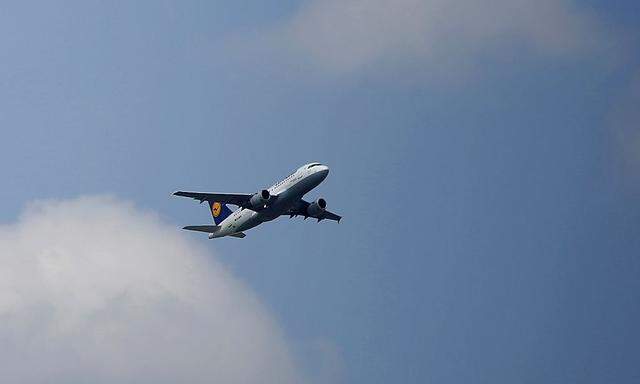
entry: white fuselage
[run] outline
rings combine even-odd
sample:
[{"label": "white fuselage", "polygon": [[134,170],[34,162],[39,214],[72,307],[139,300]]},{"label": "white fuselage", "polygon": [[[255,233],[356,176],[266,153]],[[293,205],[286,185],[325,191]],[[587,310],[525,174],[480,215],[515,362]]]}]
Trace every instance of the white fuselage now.
[{"label": "white fuselage", "polygon": [[295,172],[275,184],[268,189],[273,201],[268,204],[266,208],[256,211],[251,209],[241,208],[235,211],[220,223],[220,230],[209,235],[210,238],[219,238],[250,229],[264,222],[270,221],[285,213],[307,193],[316,187],[327,177],[329,170],[328,166],[322,165],[314,166],[309,169],[309,165],[305,165],[296,170]]}]

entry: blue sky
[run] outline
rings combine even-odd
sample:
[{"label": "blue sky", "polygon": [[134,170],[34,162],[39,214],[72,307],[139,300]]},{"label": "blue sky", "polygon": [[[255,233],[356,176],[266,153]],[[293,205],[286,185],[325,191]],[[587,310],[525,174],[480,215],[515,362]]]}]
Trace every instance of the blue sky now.
[{"label": "blue sky", "polygon": [[640,7],[636,2],[499,1],[491,6],[466,0],[454,7],[444,1],[313,1],[143,2],[121,5],[100,2],[5,4],[0,20],[0,171],[4,178],[0,204],[0,222],[14,223],[31,200],[110,194],[157,214],[170,225],[206,224],[210,219],[205,208],[169,195],[175,189],[250,192],[269,186],[305,162],[320,161],[332,167],[329,177],[310,197],[325,196],[331,209],[346,217],[340,224],[280,220],[250,232],[245,240],[210,241],[188,233],[255,293],[280,326],[303,371],[330,370],[327,381],[356,383],[385,382],[538,382],[633,383],[639,379],[640,310],[639,211],[640,175],[640,53],[637,48]]}]

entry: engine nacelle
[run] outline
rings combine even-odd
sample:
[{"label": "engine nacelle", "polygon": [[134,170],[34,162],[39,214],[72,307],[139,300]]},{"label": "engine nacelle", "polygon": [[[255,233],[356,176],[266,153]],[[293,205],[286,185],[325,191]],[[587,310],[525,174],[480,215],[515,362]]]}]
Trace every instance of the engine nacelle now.
[{"label": "engine nacelle", "polygon": [[318,199],[311,203],[307,208],[307,213],[309,216],[316,217],[322,214],[325,210],[327,205],[326,200],[322,198],[318,198]]},{"label": "engine nacelle", "polygon": [[251,207],[255,209],[264,209],[269,200],[271,196],[268,190],[265,189],[259,192],[258,192],[251,197],[249,202],[250,202]]}]

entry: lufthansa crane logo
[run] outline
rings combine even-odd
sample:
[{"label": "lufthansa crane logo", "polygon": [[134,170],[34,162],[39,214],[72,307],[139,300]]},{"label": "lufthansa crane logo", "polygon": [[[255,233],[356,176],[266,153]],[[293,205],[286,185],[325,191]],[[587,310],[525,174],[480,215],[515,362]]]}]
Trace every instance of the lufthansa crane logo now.
[{"label": "lufthansa crane logo", "polygon": [[222,206],[221,205],[219,202],[214,202],[212,206],[212,213],[214,217],[218,217],[220,215]]}]

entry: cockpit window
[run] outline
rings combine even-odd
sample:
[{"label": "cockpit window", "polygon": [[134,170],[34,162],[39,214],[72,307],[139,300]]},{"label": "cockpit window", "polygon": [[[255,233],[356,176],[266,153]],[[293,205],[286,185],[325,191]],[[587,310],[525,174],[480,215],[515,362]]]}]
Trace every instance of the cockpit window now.
[{"label": "cockpit window", "polygon": [[319,166],[323,165],[319,163],[313,163],[315,164],[311,164],[306,168],[308,169],[318,166]]}]

